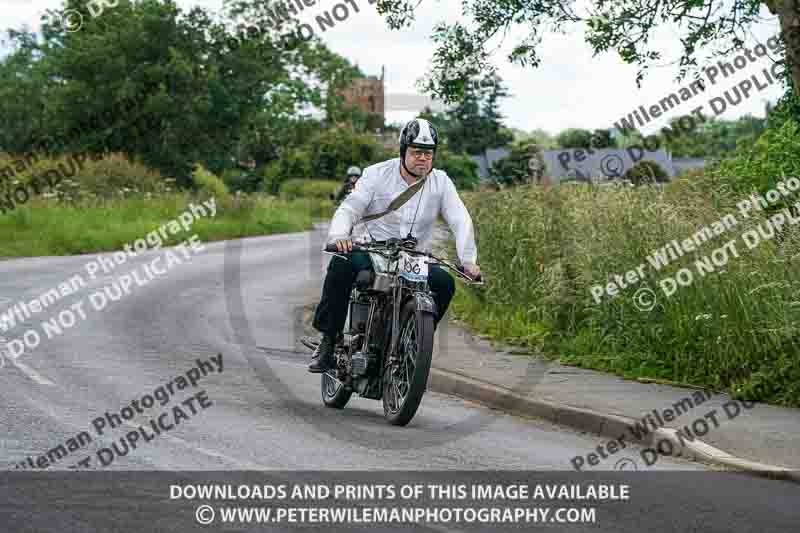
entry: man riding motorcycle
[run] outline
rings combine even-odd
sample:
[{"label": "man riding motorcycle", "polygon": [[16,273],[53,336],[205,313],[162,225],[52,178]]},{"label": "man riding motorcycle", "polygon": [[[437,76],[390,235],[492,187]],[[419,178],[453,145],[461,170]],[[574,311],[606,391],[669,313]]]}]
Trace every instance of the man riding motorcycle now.
[{"label": "man riding motorcycle", "polygon": [[[334,214],[326,243],[335,243],[340,254],[352,252],[351,234],[355,225],[365,216],[390,211],[371,222],[364,222],[360,235],[379,240],[412,236],[418,240],[417,249],[430,252],[434,225],[440,213],[455,235],[457,253],[467,275],[473,278],[480,276],[472,220],[459,196],[453,183],[443,170],[433,170],[433,161],[438,143],[437,130],[426,120],[418,118],[407,123],[400,134],[400,157],[372,165],[365,170],[351,194],[347,195]],[[308,368],[311,373],[322,373],[334,366],[333,355],[337,338],[343,330],[352,286],[359,271],[372,268],[369,257],[365,253],[353,252],[348,260],[335,256],[330,261],[319,304],[312,325],[324,335],[314,355],[315,360]],[[455,291],[455,284],[451,275],[436,265],[430,265],[428,283],[433,292],[437,310],[434,328],[445,314]],[[393,210],[389,210],[389,203],[419,180],[425,180],[421,188],[402,205]]]}]

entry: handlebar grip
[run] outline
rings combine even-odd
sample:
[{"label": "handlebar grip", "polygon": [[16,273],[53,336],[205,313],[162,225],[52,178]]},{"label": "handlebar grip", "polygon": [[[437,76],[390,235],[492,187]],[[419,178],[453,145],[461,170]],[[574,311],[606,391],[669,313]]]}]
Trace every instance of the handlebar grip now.
[{"label": "handlebar grip", "polygon": [[[482,274],[479,274],[477,278],[472,278],[474,282],[482,282]],[[470,276],[466,275],[465,270],[463,266],[458,266],[460,267],[457,267],[459,271],[460,272],[466,276],[468,277]]]},{"label": "handlebar grip", "polygon": [[[324,248],[325,253],[326,252],[339,253],[349,253],[347,252],[339,252],[337,247],[336,244],[329,244]],[[362,248],[356,244],[352,244],[352,251],[354,252],[358,251],[362,251]]]}]

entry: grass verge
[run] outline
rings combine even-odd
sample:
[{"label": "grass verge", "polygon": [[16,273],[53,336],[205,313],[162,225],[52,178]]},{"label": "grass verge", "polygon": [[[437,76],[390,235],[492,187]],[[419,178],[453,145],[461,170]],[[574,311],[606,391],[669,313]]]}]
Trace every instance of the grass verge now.
[{"label": "grass verge", "polygon": [[[764,231],[767,213],[756,210],[748,219],[737,214],[736,203],[742,199],[737,194],[705,194],[677,181],[666,188],[615,189],[583,186],[519,187],[512,191],[464,195],[479,236],[479,262],[488,279],[484,289],[460,289],[452,305],[456,315],[478,331],[509,343],[536,349],[564,363],[611,372],[631,378],[648,377],[722,390],[741,398],[800,407],[800,276],[794,262],[800,254],[800,229],[790,225],[776,238],[765,239],[749,250],[740,236],[746,231]],[[729,213],[736,214],[737,225],[656,271],[646,257],[673,240],[682,241]],[[644,280],[630,284],[614,297],[604,296],[598,304],[590,290],[644,264]],[[733,239],[738,255],[702,274],[698,263]],[[662,288],[663,280],[674,277],[681,268],[692,272],[693,280],[667,297]],[[651,288],[656,300],[652,309],[643,308],[634,297],[640,288]]]},{"label": "grass verge", "polygon": [[[99,203],[85,202],[73,205],[60,204],[53,200],[35,199],[0,217],[0,232],[4,237],[0,242],[0,257],[18,257],[68,255],[117,250],[173,219],[188,208],[190,202],[197,204],[206,199],[185,194],[168,194],[146,199],[142,197],[110,200]],[[329,201],[314,199],[283,200],[264,195],[248,197],[229,197],[216,200],[217,216],[197,218],[189,231],[171,235],[167,245],[177,244],[196,233],[202,241],[210,241],[309,230],[313,222],[331,217],[333,205]]]}]

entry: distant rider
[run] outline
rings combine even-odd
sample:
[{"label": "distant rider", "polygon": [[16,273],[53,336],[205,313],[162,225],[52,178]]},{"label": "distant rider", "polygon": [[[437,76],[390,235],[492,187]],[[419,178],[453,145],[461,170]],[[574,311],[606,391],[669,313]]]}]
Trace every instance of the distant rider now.
[{"label": "distant rider", "polygon": [[356,166],[352,166],[347,169],[347,175],[342,186],[336,194],[331,194],[331,198],[337,203],[341,202],[347,195],[351,193],[354,188],[356,183],[361,176],[362,173],[360,168]]}]

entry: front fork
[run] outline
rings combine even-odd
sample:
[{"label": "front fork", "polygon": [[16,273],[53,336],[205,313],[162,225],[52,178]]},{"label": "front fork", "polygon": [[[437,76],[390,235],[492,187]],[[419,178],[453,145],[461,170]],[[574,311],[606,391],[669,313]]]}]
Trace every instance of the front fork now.
[{"label": "front fork", "polygon": [[393,366],[397,362],[397,358],[396,354],[397,350],[397,344],[399,337],[399,320],[400,308],[402,304],[401,298],[402,292],[402,288],[398,283],[393,290],[393,302],[392,325],[392,333],[388,361],[388,366]]}]

